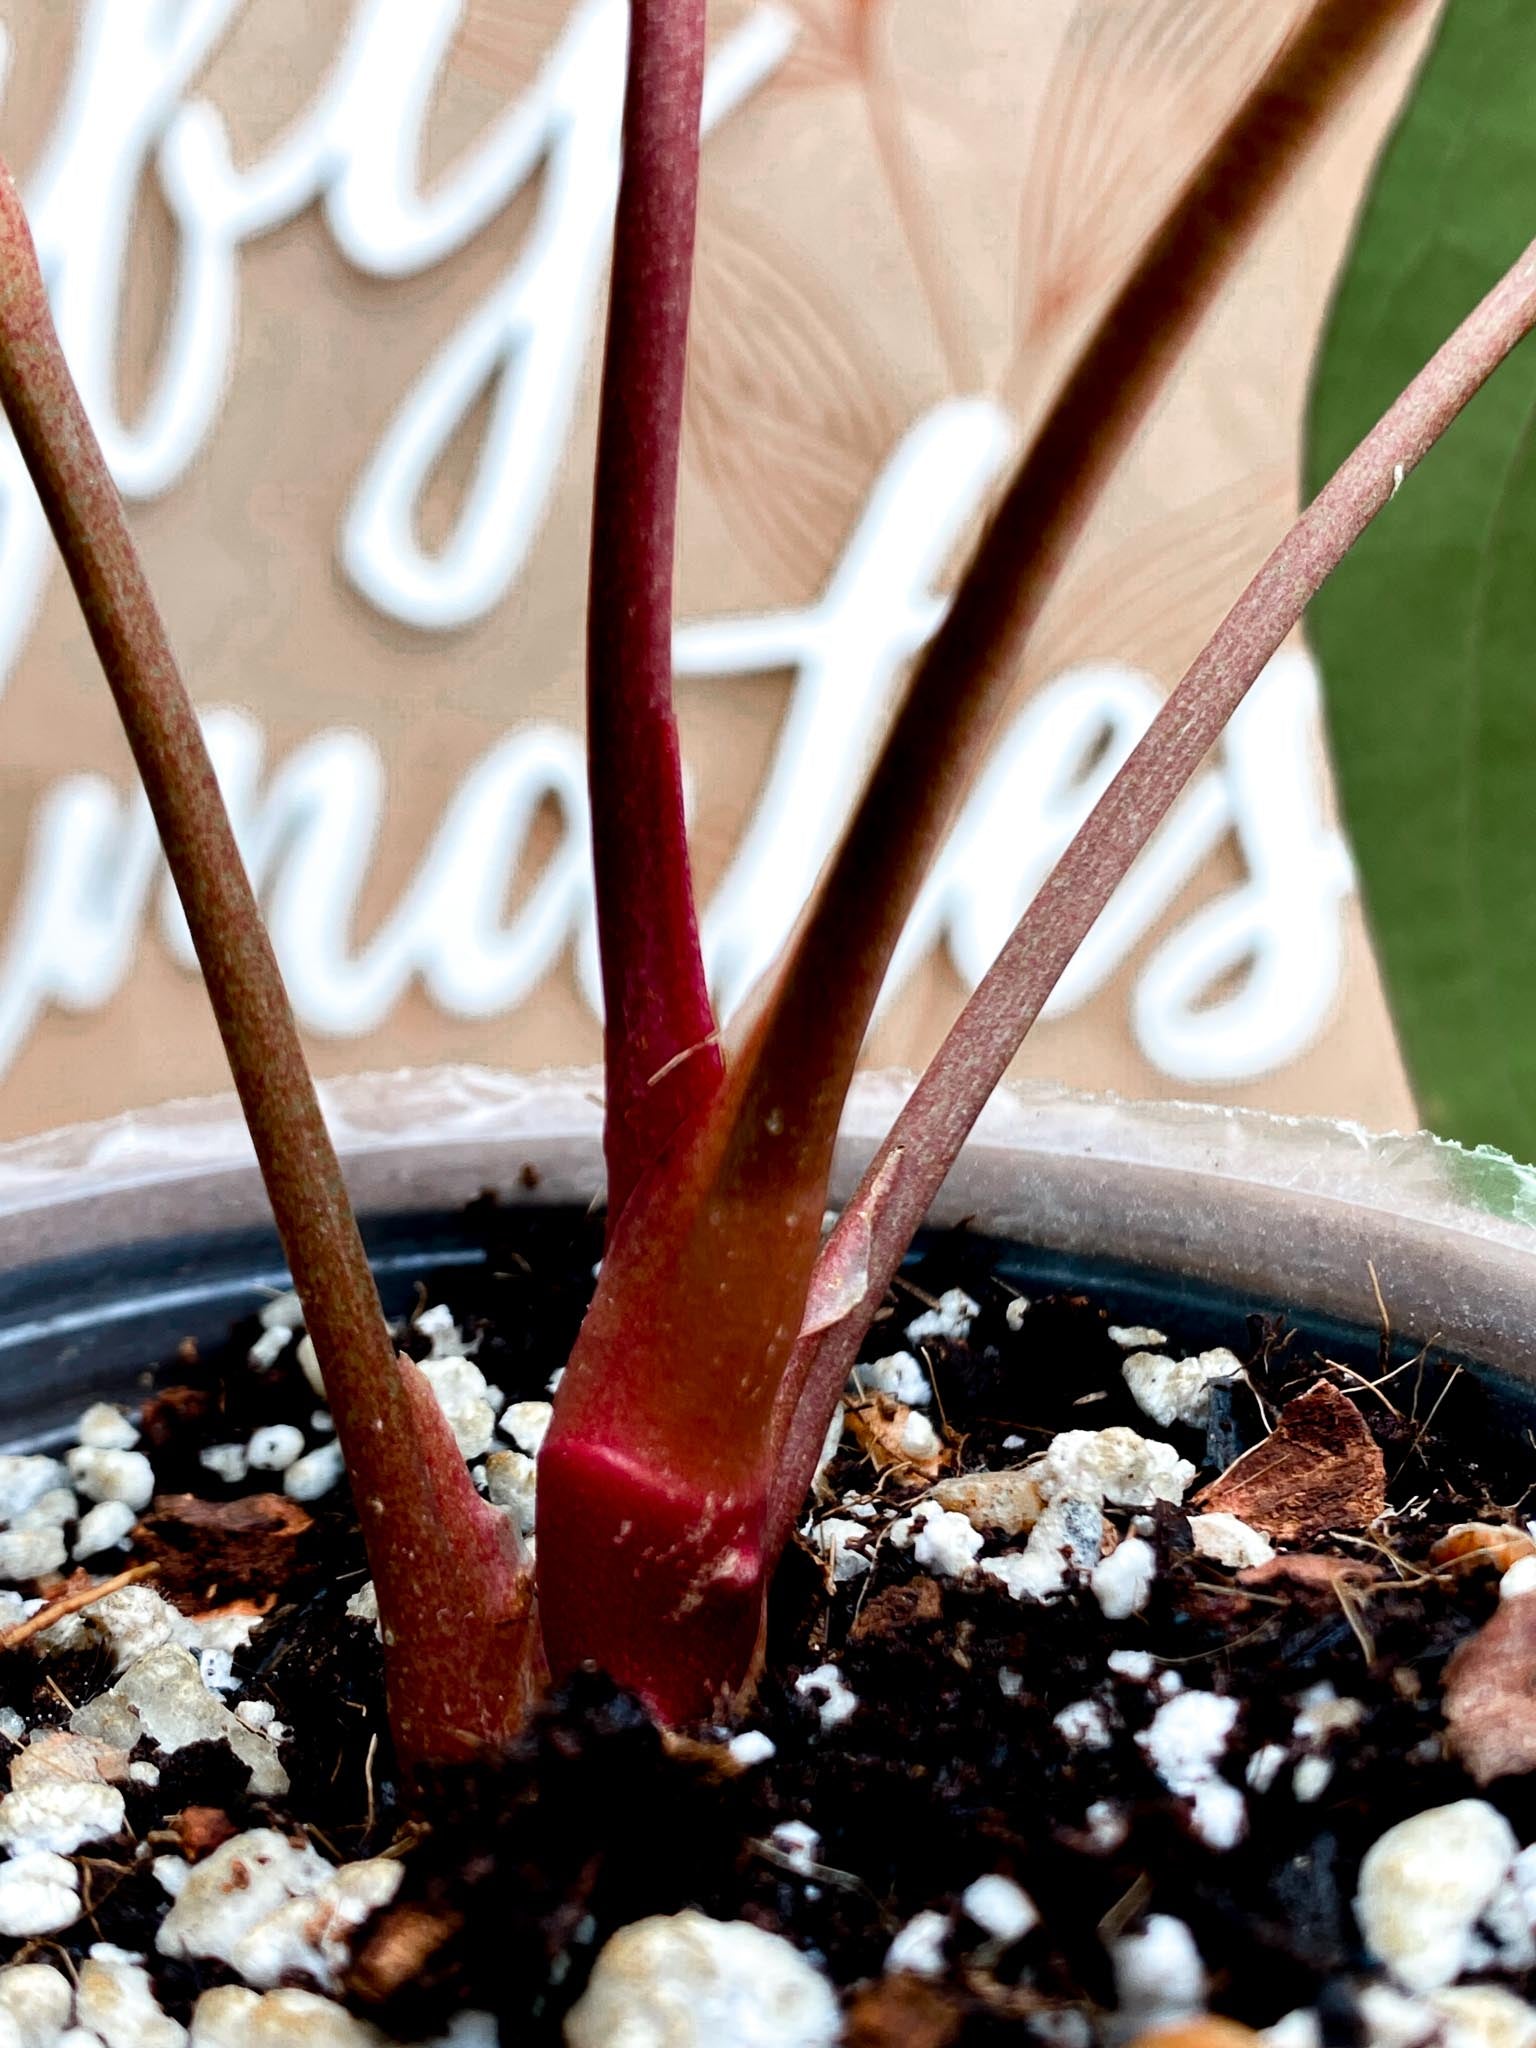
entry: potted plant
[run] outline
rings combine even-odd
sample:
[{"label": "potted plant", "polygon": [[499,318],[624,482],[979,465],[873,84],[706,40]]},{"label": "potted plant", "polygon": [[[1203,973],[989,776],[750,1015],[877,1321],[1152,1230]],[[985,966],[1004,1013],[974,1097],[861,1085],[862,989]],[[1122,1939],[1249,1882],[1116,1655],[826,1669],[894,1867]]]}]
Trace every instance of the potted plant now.
[{"label": "potted plant", "polygon": [[[1411,2005],[1473,1967],[1525,1969],[1511,1822],[1487,1800],[1424,1797],[1508,1774],[1524,1624],[1478,1574],[1536,1546],[1493,1512],[1513,1474],[1498,1430],[1470,1424],[1434,1512],[1415,1527],[1398,1654],[1378,1683],[1359,1574],[1325,1535],[1383,1550],[1389,1446],[1416,1472],[1459,1369],[1418,1357],[1413,1402],[1392,1401],[1397,1360],[1355,1392],[1271,1333],[1245,1368],[1227,1347],[1175,1355],[1161,1333],[1058,1294],[1035,1308],[974,1239],[929,1247],[901,1349],[871,1336],[910,1245],[1028,1027],[1108,897],[1331,567],[1536,319],[1536,249],[1492,289],[1317,497],[1191,669],[1029,910],[822,1235],[838,1127],[859,1047],[902,923],[1068,543],[1249,233],[1407,0],[1316,0],[1233,118],[1091,337],[991,520],[807,913],[734,1046],[722,1045],[699,966],[670,693],[671,552],[704,39],[699,0],[636,0],[594,506],[588,717],[605,1030],[605,1227],[596,1279],[549,1405],[509,1319],[470,1294],[388,1323],[194,718],[56,340],[14,187],[0,190],[0,395],[53,525],[123,717],[190,923],[296,1290],[212,1372],[192,1358],[138,1421],[93,1409],[64,1469],[99,1509],[80,1560],[132,1541],[128,1570],[61,1584],[63,1487],[47,1457],[13,1469],[9,1569],[40,1601],[0,1638],[30,1674],[1,1825],[16,1938],[87,1924],[79,1975],[0,1976],[18,2031],[204,2043],[372,2037],[297,1982],[340,1990],[392,2027],[439,2030],[454,2005],[573,2041],[832,2042],[845,2022],[805,1947],[833,1950],[851,2039],[944,2041],[1013,2029],[1066,2041],[1116,1992],[1127,2027],[1203,2010],[1208,1969],[1249,1969],[1227,2007],[1259,2018],[1298,1969],[1334,1970],[1346,1911],[1339,1880],[1247,1814],[1284,1777],[1298,1807],[1324,1795],[1345,1736],[1368,1725],[1373,1810],[1338,1820],[1366,1946],[1397,1983],[1399,2027],[1511,2023],[1504,2007]],[[1242,1652],[1264,1607],[1304,1610],[1306,1700]],[[333,1860],[292,1832],[337,1819],[311,1765],[323,1754],[361,1806],[353,1834],[380,1854]],[[67,1856],[141,1825],[151,1796],[157,1817],[88,1899]],[[478,1318],[480,1351],[520,1374],[494,1468],[488,1429],[503,1403],[459,1347]],[[1031,1409],[1005,1385],[1015,1337],[1058,1377]],[[1141,1831],[1105,1772],[1139,1755],[1156,1812]],[[236,1653],[256,1639],[268,1696],[223,1707]],[[1341,1696],[1328,1672],[1363,1647],[1382,1701]],[[1148,1908],[1155,1853],[1198,1924]],[[1443,1698],[1396,1676],[1459,1645]],[[1233,1729],[1287,1715],[1232,1781]],[[290,1698],[312,1716],[283,1766],[270,1731]],[[1218,1903],[1245,1856],[1254,1868],[1240,1932]],[[492,1278],[525,1256],[491,1215]],[[1168,1636],[1229,1686],[1181,1680]],[[861,1715],[854,1670],[868,1670],[885,1712]],[[1184,1507],[1201,1458],[1215,1473],[1199,1513]],[[366,1628],[377,1616],[389,1750]],[[844,1511],[803,1515],[818,1476]],[[354,1509],[320,1509],[345,1464]],[[863,1866],[829,1861],[824,1844],[859,1840]],[[287,1807],[301,1774],[325,1818]],[[1020,1830],[1034,1804],[1050,1809],[1048,1839]],[[246,1487],[252,1460],[283,1492]],[[923,1886],[937,1903],[892,1917]]]}]

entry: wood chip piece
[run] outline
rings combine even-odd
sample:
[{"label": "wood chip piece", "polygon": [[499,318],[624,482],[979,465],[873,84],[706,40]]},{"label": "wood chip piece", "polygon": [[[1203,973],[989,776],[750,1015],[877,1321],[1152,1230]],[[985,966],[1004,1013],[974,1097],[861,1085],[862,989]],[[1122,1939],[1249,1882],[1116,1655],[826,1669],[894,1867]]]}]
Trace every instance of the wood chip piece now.
[{"label": "wood chip piece", "polygon": [[1489,1569],[1502,1573],[1522,1557],[1536,1555],[1536,1543],[1524,1529],[1517,1526],[1479,1522],[1456,1524],[1436,1541],[1430,1550],[1430,1562],[1437,1566],[1450,1566],[1459,1572]]},{"label": "wood chip piece", "polygon": [[1025,1469],[975,1472],[943,1479],[929,1496],[946,1510],[962,1513],[978,1528],[1015,1536],[1029,1531],[1039,1519],[1046,1505],[1039,1487]]},{"label": "wood chip piece", "polygon": [[433,1956],[463,1928],[463,1916],[454,1909],[417,1903],[403,1903],[388,1907],[372,1926],[345,1976],[346,1989],[365,2003],[382,2003],[404,1984],[419,1977]]},{"label": "wood chip piece", "polygon": [[915,1481],[933,1482],[950,1461],[950,1455],[923,1413],[885,1395],[878,1395],[870,1400],[849,1404],[846,1413],[847,1426],[878,1472],[889,1470]]},{"label": "wood chip piece", "polygon": [[1306,1541],[1333,1531],[1355,1531],[1369,1526],[1387,1507],[1383,1456],[1357,1406],[1328,1382],[1320,1379],[1309,1391],[1287,1403],[1271,1436],[1248,1452],[1196,1498],[1205,1511],[1231,1513],[1279,1543]]},{"label": "wood chip piece", "polygon": [[170,1825],[176,1834],[183,1854],[188,1862],[195,1863],[205,1859],[240,1831],[221,1807],[206,1805],[191,1805],[171,1817]]},{"label": "wood chip piece", "polygon": [[1536,1598],[1529,1596],[1504,1601],[1483,1628],[1458,1647],[1445,1668],[1443,1702],[1448,1746],[1478,1785],[1485,1786],[1502,1777],[1527,1774],[1536,1768]]},{"label": "wood chip piece", "polygon": [[847,2013],[844,2040],[848,2048],[947,2048],[959,2035],[963,2013],[952,1994],[911,1974],[898,1974],[880,1979],[857,1994]]},{"label": "wood chip piece", "polygon": [[886,1586],[862,1607],[850,1631],[850,1641],[857,1643],[893,1636],[900,1638],[917,1626],[937,1623],[942,1619],[943,1602],[940,1588],[931,1577],[922,1576],[905,1583]]},{"label": "wood chip piece", "polygon": [[139,1426],[145,1446],[161,1450],[196,1429],[208,1419],[214,1411],[215,1397],[211,1390],[183,1385],[166,1387],[150,1398],[140,1413]]},{"label": "wood chip piece", "polygon": [[222,1598],[248,1592],[264,1593],[282,1584],[289,1572],[294,1546],[314,1525],[302,1505],[280,1494],[266,1493],[213,1502],[191,1495],[159,1495],[135,1532],[136,1550],[160,1566],[157,1589],[181,1605],[190,1597],[206,1602],[211,1588]]},{"label": "wood chip piece", "polygon": [[1319,1592],[1331,1598],[1340,1583],[1365,1583],[1379,1576],[1377,1565],[1363,1560],[1305,1552],[1281,1554],[1261,1565],[1241,1570],[1237,1576],[1237,1584],[1246,1590],[1285,1587],[1307,1592]]},{"label": "wood chip piece", "polygon": [[1128,2048],[1258,2048],[1263,2037],[1237,2022],[1209,2014],[1148,2030],[1135,2038]]}]

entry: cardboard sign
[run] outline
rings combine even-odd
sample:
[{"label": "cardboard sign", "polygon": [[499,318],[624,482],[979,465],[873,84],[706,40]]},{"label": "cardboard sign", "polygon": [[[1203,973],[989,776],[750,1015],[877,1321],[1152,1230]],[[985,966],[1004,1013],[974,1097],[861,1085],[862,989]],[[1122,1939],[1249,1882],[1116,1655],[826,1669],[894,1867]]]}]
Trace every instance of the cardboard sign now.
[{"label": "cardboard sign", "polygon": [[[526,1067],[591,1060],[599,1049],[579,729],[587,500],[623,69],[625,0],[11,0],[2,135],[25,188],[68,351],[119,480],[208,733],[317,1066],[326,1073],[453,1059]],[[678,561],[678,690],[711,977],[729,1011],[792,923],[981,517],[1092,315],[1298,7],[1295,0],[798,0],[721,0],[713,27]],[[1252,254],[1117,482],[1043,624],[996,743],[916,916],[868,1051],[879,1063],[921,1062],[1156,704],[1292,516],[1306,370],[1354,203],[1418,46],[1411,34],[1365,84]],[[1094,935],[1020,1065],[1092,1087],[1413,1120],[1331,808],[1311,664],[1300,643],[1283,652]],[[223,1086],[221,1058],[106,693],[10,445],[0,456],[0,1135]]]}]

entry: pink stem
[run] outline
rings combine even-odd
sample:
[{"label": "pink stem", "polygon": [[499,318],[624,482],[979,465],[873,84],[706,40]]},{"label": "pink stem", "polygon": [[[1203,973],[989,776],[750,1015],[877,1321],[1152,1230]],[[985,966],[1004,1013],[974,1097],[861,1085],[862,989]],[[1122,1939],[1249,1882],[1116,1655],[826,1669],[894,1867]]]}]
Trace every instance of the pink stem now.
[{"label": "pink stem", "polygon": [[588,753],[596,895],[605,1005],[606,1150],[610,1221],[621,1212],[638,1177],[720,1084],[722,1064],[701,958],[686,833],[677,729],[673,710],[671,642],[675,516],[699,163],[699,129],[705,47],[705,0],[633,0],[624,130],[596,467],[588,621]]},{"label": "pink stem", "polygon": [[[876,999],[907,916],[1021,667],[1030,634],[1106,484],[1179,363],[1189,334],[1210,306],[1254,232],[1363,66],[1418,7],[1418,0],[1316,0],[1310,12],[1237,109],[1091,335],[988,526],[945,620],[920,662],[853,819],[781,968],[749,1051],[755,1067],[741,1128],[742,1171],[765,1156],[760,1127],[770,1115],[801,1139],[806,1179],[825,1168],[833,1130]],[[788,1172],[776,1155],[769,1171]]]},{"label": "pink stem", "polygon": [[1249,690],[1303,615],[1306,605],[1380,510],[1509,353],[1536,325],[1536,249],[1534,242],[1410,385],[1291,529],[1163,706],[1031,904],[914,1090],[832,1234],[823,1255],[833,1273],[844,1272],[856,1252],[866,1277],[862,1292],[839,1322],[799,1343],[785,1382],[795,1415],[776,1487],[774,1526],[786,1534],[808,1485],[825,1429],[856,1353],[903,1255],[972,1127],[1087,933]]}]

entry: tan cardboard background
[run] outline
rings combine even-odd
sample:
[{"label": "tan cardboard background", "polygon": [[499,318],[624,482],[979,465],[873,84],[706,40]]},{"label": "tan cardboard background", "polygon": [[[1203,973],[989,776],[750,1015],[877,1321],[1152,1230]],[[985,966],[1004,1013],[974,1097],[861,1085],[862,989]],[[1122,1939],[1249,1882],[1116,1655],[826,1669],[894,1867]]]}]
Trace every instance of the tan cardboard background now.
[{"label": "tan cardboard background", "polygon": [[[1233,98],[1297,9],[1287,0],[801,0],[791,57],[707,142],[679,560],[678,614],[688,619],[809,602],[824,582],[882,466],[908,424],[951,391],[985,389],[1031,418],[1085,321]],[[388,769],[386,817],[357,908],[360,941],[394,905],[468,767],[508,728],[530,717],[576,725],[596,335],[589,342],[576,427],[549,515],[518,585],[485,621],[445,635],[414,632],[367,605],[337,568],[337,532],[351,488],[407,385],[513,260],[529,230],[537,187],[522,193],[466,248],[420,276],[380,282],[348,266],[316,209],[242,248],[238,342],[219,424],[183,482],[132,516],[199,702],[250,708],[274,762],[322,728],[357,727],[374,736]],[[1355,200],[1428,18],[1367,84],[1249,261],[1107,502],[1019,683],[1018,702],[1074,661],[1128,661],[1169,686],[1292,512],[1306,368]],[[0,1135],[222,1085],[220,1055],[194,980],[171,959],[151,919],[120,987],[98,1008],[44,1015],[0,1083]],[[1134,1094],[1192,1093],[1402,1125],[1413,1112],[1354,907],[1342,994],[1321,1035],[1286,1065],[1236,1086],[1179,1087],[1149,1064],[1131,1034],[1127,1008],[1145,943],[1084,1010],[1039,1029],[1021,1067]],[[127,788],[126,754],[58,575],[0,706],[0,933],[14,932],[38,806],[58,778],[93,769]],[[462,1058],[527,1067],[594,1057],[599,1037],[565,957],[522,1006],[486,1020],[450,1017],[417,985],[365,1036],[310,1039],[322,1072]],[[259,154],[312,97],[354,10],[342,0],[248,0],[196,85],[226,120],[237,163]],[[696,858],[706,894],[737,841],[771,751],[790,680],[686,680],[679,710],[696,784]],[[478,0],[466,10],[438,85],[422,174],[428,185],[534,77],[567,15],[563,0]],[[77,10],[53,0],[14,0],[3,12],[14,50],[0,136],[24,173],[55,122],[76,49]],[[175,229],[151,178],[143,183],[118,361],[125,410],[147,389],[174,265]],[[933,958],[873,1037],[871,1058],[912,1063],[937,1040],[962,991],[951,965]],[[1163,930],[1242,878],[1230,845],[1172,903]],[[476,423],[444,462],[425,524],[451,522]],[[717,34],[746,11],[720,4]]]}]

